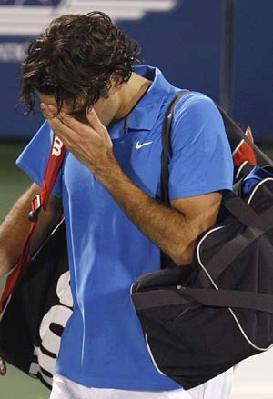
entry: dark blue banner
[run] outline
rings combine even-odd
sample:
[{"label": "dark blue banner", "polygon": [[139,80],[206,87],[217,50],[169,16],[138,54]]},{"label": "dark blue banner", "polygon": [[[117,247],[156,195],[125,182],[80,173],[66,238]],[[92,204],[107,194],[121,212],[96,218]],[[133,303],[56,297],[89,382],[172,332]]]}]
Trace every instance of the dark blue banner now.
[{"label": "dark blue banner", "polygon": [[[96,9],[106,12],[115,19],[121,28],[129,35],[135,37],[143,46],[143,62],[160,67],[169,80],[182,87],[207,93],[216,101],[220,100],[221,63],[223,50],[224,0],[158,0],[135,1],[101,0],[96,2]],[[259,139],[273,140],[273,93],[272,89],[273,75],[273,26],[271,22],[273,11],[273,0],[255,1],[241,0],[236,3],[233,94],[232,113],[236,120],[252,126],[255,136]],[[24,59],[26,47],[53,18],[64,13],[85,13],[91,11],[92,1],[62,0],[0,0],[0,66],[1,114],[0,137],[31,136],[42,121],[40,113],[30,117],[24,116],[24,109],[19,105],[20,65]]]}]

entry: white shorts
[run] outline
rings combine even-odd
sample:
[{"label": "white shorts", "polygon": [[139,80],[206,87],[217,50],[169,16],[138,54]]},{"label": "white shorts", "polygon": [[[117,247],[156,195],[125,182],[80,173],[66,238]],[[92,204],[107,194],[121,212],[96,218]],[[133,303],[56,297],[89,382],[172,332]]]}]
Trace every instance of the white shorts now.
[{"label": "white shorts", "polygon": [[226,372],[217,376],[206,383],[187,391],[180,389],[174,391],[158,392],[153,392],[131,391],[113,389],[89,388],[78,384],[58,374],[54,376],[53,385],[53,389],[49,399],[229,399],[231,391],[233,376],[233,369],[231,368]]}]

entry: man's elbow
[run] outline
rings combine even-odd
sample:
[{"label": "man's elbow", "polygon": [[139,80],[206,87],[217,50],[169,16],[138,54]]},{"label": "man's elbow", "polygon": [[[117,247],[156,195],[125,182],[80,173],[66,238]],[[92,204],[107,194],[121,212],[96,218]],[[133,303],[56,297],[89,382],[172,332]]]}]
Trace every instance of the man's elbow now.
[{"label": "man's elbow", "polygon": [[196,239],[195,241],[191,243],[187,246],[178,245],[175,249],[170,256],[173,261],[179,266],[182,266],[191,264],[193,260],[194,253],[196,246]]}]

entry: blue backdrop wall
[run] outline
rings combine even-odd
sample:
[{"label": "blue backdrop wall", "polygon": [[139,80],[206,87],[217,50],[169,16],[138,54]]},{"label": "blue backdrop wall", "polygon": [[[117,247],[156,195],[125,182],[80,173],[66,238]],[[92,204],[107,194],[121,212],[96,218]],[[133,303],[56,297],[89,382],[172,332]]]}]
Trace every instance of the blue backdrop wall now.
[{"label": "blue backdrop wall", "polygon": [[[143,62],[159,66],[169,80],[182,87],[205,92],[218,102],[220,95],[221,63],[223,47],[223,10],[224,0],[154,0],[124,1],[108,0],[106,10],[101,0],[101,10],[106,11],[116,19],[120,27],[128,34],[136,38],[143,45]],[[236,5],[233,94],[232,113],[235,119],[243,123],[249,123],[253,128],[256,138],[262,140],[273,140],[273,26],[272,22],[273,12],[273,1],[239,0]],[[0,137],[31,136],[42,121],[39,112],[31,117],[25,117],[18,100],[20,67],[26,46],[42,28],[41,22],[59,13],[81,11],[76,5],[76,0],[65,1],[59,0],[22,1],[0,0],[0,112],[1,116]],[[84,5],[82,12],[93,11],[92,1],[80,1]],[[64,8],[70,6],[69,10]]]}]

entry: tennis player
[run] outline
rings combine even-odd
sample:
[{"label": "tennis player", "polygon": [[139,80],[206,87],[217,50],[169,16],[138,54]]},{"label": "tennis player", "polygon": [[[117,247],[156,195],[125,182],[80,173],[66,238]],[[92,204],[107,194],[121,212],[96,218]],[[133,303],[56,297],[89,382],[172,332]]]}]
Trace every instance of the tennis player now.
[{"label": "tennis player", "polygon": [[[32,199],[42,183],[54,133],[64,143],[68,152],[47,209],[42,215],[35,237],[34,246],[41,242],[46,232],[55,223],[61,205],[66,219],[68,254],[74,310],[63,335],[50,399],[164,399],[229,399],[232,376],[232,369],[191,390],[187,391],[158,370],[151,357],[130,297],[130,287],[139,275],[160,269],[160,248],[180,267],[190,264],[198,236],[215,224],[221,201],[221,190],[233,188],[233,162],[222,119],[213,101],[203,94],[190,92],[176,104],[172,128],[172,141],[173,153],[169,167],[169,192],[171,208],[159,203],[161,142],[162,126],[168,106],[180,89],[170,84],[157,67],[138,64],[139,47],[136,42],[128,37],[104,13],[94,12],[86,15],[65,15],[58,18],[30,45],[23,67],[22,99],[31,112],[37,99],[46,120],[16,162],[33,179],[34,185],[16,202],[0,229],[1,249],[0,256],[1,274],[11,268],[22,248],[28,229],[27,217]],[[192,331],[199,334],[202,340],[202,331]]]}]

